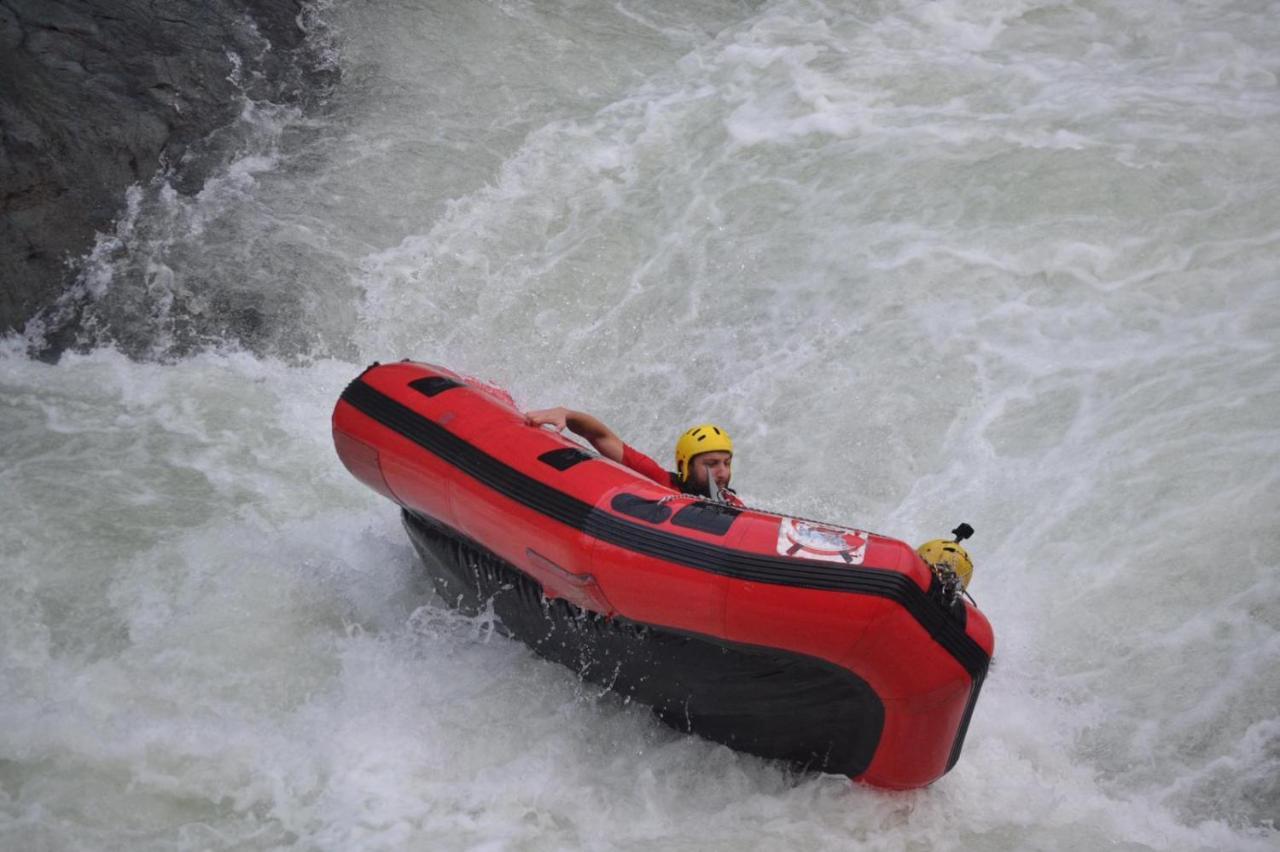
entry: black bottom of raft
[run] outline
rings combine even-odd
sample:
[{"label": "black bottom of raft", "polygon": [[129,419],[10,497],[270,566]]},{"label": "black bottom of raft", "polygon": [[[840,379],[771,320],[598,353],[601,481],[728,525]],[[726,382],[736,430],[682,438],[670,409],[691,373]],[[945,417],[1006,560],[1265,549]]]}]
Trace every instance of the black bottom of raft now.
[{"label": "black bottom of raft", "polygon": [[402,520],[441,598],[465,613],[477,614],[490,605],[502,628],[543,657],[569,667],[584,679],[650,706],[665,724],[747,753],[788,762],[797,768],[859,776],[871,761],[883,728],[884,708],[877,695],[858,676],[825,661],[776,649],[738,644],[591,613],[559,599],[546,599],[538,583],[473,540],[420,514],[403,511]]}]

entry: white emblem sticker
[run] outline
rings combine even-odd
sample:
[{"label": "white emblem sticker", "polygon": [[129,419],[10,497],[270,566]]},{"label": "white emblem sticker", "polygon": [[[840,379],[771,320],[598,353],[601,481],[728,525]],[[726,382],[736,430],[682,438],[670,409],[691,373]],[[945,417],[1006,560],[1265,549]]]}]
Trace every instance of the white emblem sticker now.
[{"label": "white emblem sticker", "polygon": [[813,523],[784,517],[780,523],[777,550],[780,555],[833,562],[851,565],[863,564],[869,534],[854,530]]}]

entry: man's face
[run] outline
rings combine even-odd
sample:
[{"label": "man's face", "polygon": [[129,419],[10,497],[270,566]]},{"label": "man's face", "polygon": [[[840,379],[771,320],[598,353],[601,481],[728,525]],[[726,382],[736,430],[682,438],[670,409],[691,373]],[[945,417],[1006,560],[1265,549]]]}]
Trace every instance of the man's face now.
[{"label": "man's face", "polygon": [[700,488],[705,488],[710,477],[714,479],[719,488],[728,487],[731,477],[732,454],[726,451],[713,451],[696,455],[690,463],[693,484]]}]

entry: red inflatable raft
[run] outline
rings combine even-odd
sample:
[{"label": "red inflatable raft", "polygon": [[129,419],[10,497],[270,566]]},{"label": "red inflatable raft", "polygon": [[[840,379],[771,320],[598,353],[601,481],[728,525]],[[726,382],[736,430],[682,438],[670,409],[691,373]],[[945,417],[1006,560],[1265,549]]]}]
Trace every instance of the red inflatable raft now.
[{"label": "red inflatable raft", "polygon": [[649,705],[667,723],[743,751],[893,789],[928,785],[956,763],[992,652],[993,634],[985,616],[964,600],[948,600],[930,569],[904,542],[862,531],[718,504],[673,492],[552,432],[528,426],[506,393],[439,367],[403,361],[369,368],[344,391],[333,414],[337,453],[355,477],[402,507],[404,523],[441,596],[469,613],[490,607],[506,632],[592,681]]}]

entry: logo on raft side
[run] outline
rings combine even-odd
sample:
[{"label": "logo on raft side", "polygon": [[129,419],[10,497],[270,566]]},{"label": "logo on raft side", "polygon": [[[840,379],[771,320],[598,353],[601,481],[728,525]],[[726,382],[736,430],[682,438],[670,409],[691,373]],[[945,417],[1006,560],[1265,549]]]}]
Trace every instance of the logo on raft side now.
[{"label": "logo on raft side", "polygon": [[780,520],[777,545],[777,551],[779,555],[856,565],[861,565],[865,557],[868,534],[859,531],[787,518]]}]

